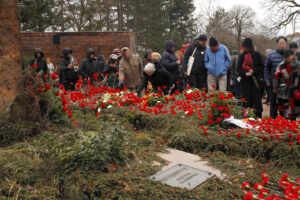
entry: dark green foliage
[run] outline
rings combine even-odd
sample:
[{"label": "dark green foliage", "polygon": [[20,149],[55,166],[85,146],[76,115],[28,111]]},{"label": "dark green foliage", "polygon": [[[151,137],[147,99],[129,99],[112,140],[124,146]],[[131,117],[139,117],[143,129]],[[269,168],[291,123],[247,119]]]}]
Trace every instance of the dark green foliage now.
[{"label": "dark green foliage", "polygon": [[60,171],[71,170],[75,170],[81,168],[87,171],[90,170],[107,170],[107,163],[115,163],[119,165],[124,165],[126,158],[126,154],[129,154],[130,145],[134,145],[129,141],[130,137],[126,131],[116,128],[112,127],[108,127],[105,132],[87,132],[78,134],[77,139],[73,145],[62,149],[58,152],[57,157],[57,165]]},{"label": "dark green foliage", "polygon": [[21,23],[21,28],[24,32],[25,31],[43,32],[47,30],[46,29],[55,24],[56,15],[55,14],[55,7],[54,9],[55,4],[54,0],[34,0],[36,1],[28,0],[19,0],[19,11]]},{"label": "dark green foliage", "polygon": [[196,26],[194,22],[193,13],[195,8],[193,0],[153,0],[149,1],[141,0],[116,0],[108,1],[100,0],[78,1],[46,0],[19,0],[19,10],[21,22],[21,27],[22,31],[26,31],[43,32],[47,30],[60,31],[133,31],[137,37],[137,44],[140,48],[137,50],[142,52],[147,48],[151,48],[155,51],[163,52],[164,48],[164,44],[166,40],[173,39],[180,49],[183,43],[191,42],[194,39]]},{"label": "dark green foliage", "polygon": [[0,145],[8,144],[14,141],[17,141],[22,140],[27,137],[35,135],[41,132],[42,128],[39,124],[34,122],[28,121],[21,121],[23,120],[16,121],[10,121],[6,118],[2,117],[0,120]]}]

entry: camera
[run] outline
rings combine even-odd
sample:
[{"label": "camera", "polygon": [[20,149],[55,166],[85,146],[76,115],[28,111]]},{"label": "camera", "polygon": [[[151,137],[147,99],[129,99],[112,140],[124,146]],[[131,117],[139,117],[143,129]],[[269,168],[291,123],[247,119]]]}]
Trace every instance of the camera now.
[{"label": "camera", "polygon": [[118,60],[119,59],[111,59],[111,64],[117,64]]}]

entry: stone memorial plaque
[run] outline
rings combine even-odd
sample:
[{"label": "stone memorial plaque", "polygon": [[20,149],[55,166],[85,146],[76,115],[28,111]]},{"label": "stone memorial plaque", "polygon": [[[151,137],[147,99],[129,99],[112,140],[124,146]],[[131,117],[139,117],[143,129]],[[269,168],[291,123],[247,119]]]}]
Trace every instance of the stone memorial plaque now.
[{"label": "stone memorial plaque", "polygon": [[190,167],[186,165],[180,164],[178,164],[166,170],[160,172],[152,176],[150,176],[150,179],[157,181],[159,181],[167,185],[174,187],[178,187],[191,190],[203,183],[208,179],[216,175],[209,173],[211,172],[206,172],[196,168]]}]

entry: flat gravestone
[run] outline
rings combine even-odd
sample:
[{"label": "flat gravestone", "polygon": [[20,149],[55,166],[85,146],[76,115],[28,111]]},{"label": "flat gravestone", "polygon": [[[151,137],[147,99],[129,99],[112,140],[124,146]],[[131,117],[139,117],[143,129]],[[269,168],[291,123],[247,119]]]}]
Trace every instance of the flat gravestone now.
[{"label": "flat gravestone", "polygon": [[173,187],[177,187],[191,190],[195,188],[206,181],[207,179],[211,178],[216,175],[209,172],[202,171],[202,170],[185,165],[181,164],[177,164],[177,165],[158,173],[152,176],[150,176],[150,179],[157,181],[159,181],[165,184]]}]

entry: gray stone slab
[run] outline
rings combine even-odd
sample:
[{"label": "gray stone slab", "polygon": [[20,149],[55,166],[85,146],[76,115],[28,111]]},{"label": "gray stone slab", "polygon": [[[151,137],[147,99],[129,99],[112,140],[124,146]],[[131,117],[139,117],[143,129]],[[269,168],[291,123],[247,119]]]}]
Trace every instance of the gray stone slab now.
[{"label": "gray stone slab", "polygon": [[165,184],[173,187],[177,187],[191,190],[195,188],[206,181],[206,180],[215,176],[214,174],[196,168],[181,164],[178,164],[174,166],[158,173],[152,176],[150,176],[150,179],[157,181],[159,181]]}]

